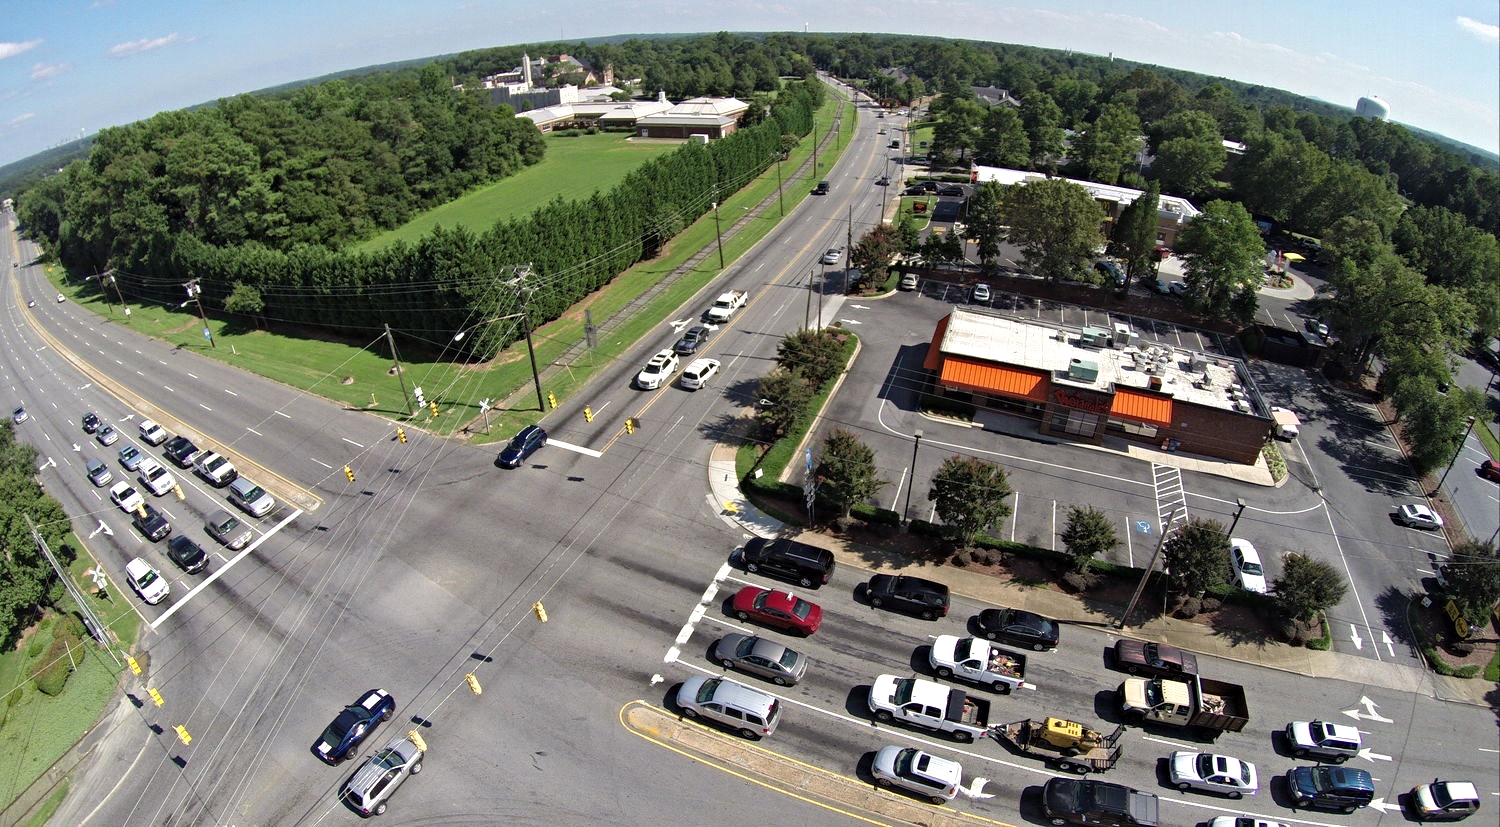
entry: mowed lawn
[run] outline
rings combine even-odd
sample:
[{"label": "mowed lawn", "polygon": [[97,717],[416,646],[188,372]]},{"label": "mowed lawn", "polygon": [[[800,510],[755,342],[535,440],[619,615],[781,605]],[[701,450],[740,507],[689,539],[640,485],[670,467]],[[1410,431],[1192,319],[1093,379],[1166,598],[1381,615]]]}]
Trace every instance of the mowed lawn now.
[{"label": "mowed lawn", "polygon": [[527,215],[557,197],[566,201],[586,198],[595,192],[608,190],[638,166],[652,158],[679,148],[681,142],[654,140],[634,141],[621,132],[574,136],[545,135],[547,150],[543,161],[499,182],[489,185],[427,212],[401,227],[373,238],[357,248],[362,251],[379,250],[401,239],[413,244],[439,224],[446,228],[464,226],[477,233],[486,230],[498,220]]}]

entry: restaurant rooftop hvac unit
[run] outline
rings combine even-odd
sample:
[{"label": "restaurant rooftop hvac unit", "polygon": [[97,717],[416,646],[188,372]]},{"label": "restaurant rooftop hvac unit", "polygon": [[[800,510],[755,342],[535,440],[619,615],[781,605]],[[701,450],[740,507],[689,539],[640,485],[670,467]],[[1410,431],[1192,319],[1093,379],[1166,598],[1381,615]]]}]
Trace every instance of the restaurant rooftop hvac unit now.
[{"label": "restaurant rooftop hvac unit", "polygon": [[1080,334],[1080,346],[1086,347],[1103,348],[1110,346],[1110,335],[1109,331],[1097,328],[1085,327]]},{"label": "restaurant rooftop hvac unit", "polygon": [[1126,347],[1138,345],[1139,340],[1139,336],[1129,325],[1121,323],[1116,323],[1113,328],[1113,334],[1111,346],[1116,349],[1122,349]]},{"label": "restaurant rooftop hvac unit", "polygon": [[1068,378],[1075,381],[1090,383],[1096,382],[1098,378],[1099,368],[1096,362],[1074,358],[1070,361],[1068,371]]}]

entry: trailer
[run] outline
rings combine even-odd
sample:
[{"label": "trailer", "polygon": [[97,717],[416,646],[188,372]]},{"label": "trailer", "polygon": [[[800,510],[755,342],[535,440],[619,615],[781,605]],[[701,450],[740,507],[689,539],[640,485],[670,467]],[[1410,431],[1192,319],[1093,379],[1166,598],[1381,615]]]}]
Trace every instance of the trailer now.
[{"label": "trailer", "polygon": [[1000,725],[994,728],[997,737],[1023,753],[1049,762],[1060,770],[1082,774],[1092,771],[1103,771],[1112,768],[1123,754],[1123,748],[1117,743],[1125,727],[1119,725],[1107,735],[1072,721],[1050,717],[1043,720],[1023,720]]}]

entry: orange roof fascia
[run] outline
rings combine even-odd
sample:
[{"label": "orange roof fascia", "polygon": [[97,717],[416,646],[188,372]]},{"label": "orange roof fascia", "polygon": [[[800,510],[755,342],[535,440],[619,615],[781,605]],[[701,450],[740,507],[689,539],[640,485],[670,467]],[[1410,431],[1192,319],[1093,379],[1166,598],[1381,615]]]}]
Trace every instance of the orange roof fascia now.
[{"label": "orange roof fascia", "polygon": [[941,318],[937,325],[923,363],[923,369],[930,371],[937,371],[944,361],[941,346],[952,315]]},{"label": "orange roof fascia", "polygon": [[944,385],[1026,399],[1040,403],[1044,402],[1048,379],[1046,373],[973,361],[959,357],[950,356],[943,360],[940,381]]},{"label": "orange roof fascia", "polygon": [[1111,415],[1163,426],[1170,426],[1172,421],[1172,398],[1147,394],[1121,388],[1116,389],[1111,408]]}]

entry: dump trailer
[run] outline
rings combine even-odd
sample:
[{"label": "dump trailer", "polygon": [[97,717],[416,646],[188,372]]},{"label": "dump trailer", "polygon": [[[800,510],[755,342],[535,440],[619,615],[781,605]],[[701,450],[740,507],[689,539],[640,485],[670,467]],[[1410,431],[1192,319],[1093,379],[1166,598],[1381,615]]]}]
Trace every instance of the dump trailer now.
[{"label": "dump trailer", "polygon": [[1249,721],[1247,701],[1243,687],[1236,684],[1194,676],[1180,678],[1147,677],[1129,678],[1119,687],[1120,708],[1123,715],[1141,722],[1196,729],[1211,738],[1224,731],[1241,732]]},{"label": "dump trailer", "polygon": [[1123,754],[1123,748],[1117,743],[1124,729],[1123,725],[1118,725],[1107,735],[1076,722],[1050,717],[1043,720],[1024,720],[1000,725],[995,728],[997,736],[1023,753],[1037,757],[1052,764],[1061,770],[1080,774],[1111,769]]}]

